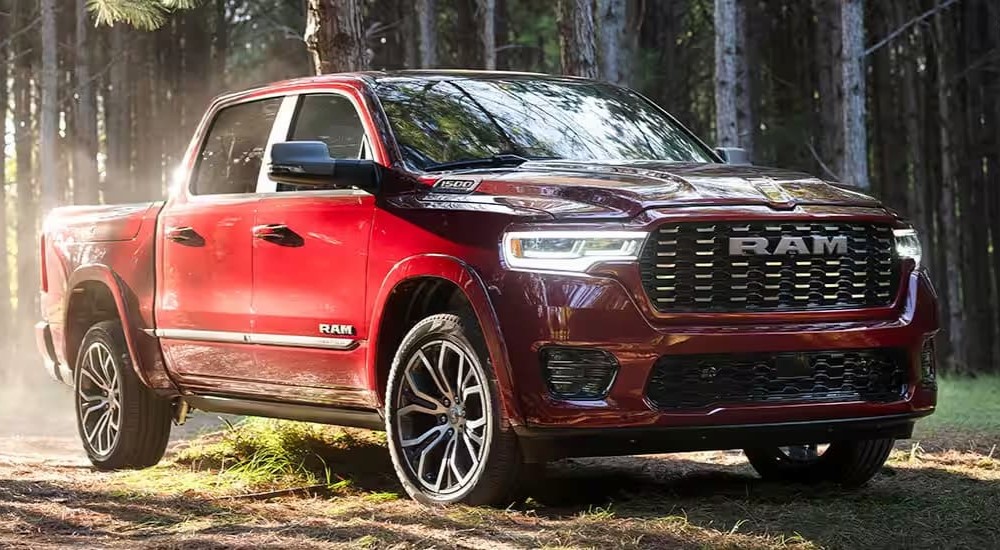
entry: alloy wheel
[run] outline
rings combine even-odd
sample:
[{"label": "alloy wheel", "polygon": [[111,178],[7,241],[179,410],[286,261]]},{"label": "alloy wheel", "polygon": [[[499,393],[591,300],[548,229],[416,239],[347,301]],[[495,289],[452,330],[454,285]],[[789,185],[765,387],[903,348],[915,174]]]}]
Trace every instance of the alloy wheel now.
[{"label": "alloy wheel", "polygon": [[484,390],[486,383],[483,369],[475,356],[451,341],[440,339],[425,343],[409,358],[396,399],[395,421],[398,427],[398,444],[411,475],[426,491],[440,495],[455,494],[474,481],[486,458],[490,439],[490,402]]},{"label": "alloy wheel", "polygon": [[79,381],[77,385],[77,404],[80,424],[86,445],[99,457],[109,456],[118,442],[121,424],[121,386],[117,370],[111,350],[102,342],[94,342],[86,349],[84,358],[80,365]]}]

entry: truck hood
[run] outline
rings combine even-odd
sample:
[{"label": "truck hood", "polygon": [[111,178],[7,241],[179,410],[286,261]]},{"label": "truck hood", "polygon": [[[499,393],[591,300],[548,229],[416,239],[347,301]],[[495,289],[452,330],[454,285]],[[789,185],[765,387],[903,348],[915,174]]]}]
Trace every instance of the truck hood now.
[{"label": "truck hood", "polygon": [[806,174],[764,167],[701,163],[675,163],[650,161],[602,162],[551,161],[530,161],[515,169],[482,170],[438,178],[436,188],[445,189],[440,183],[446,180],[474,180],[478,184],[472,191],[473,195],[516,207],[543,210],[558,218],[595,217],[631,217],[649,208],[707,205],[765,205],[778,210],[790,210],[799,205],[827,205],[877,207],[881,203],[872,197],[836,186]]}]

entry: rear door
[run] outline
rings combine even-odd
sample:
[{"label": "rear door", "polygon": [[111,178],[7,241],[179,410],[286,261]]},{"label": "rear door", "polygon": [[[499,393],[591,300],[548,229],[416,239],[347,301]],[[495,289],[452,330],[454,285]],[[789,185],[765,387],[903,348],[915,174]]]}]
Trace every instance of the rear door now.
[{"label": "rear door", "polygon": [[187,188],[174,194],[161,213],[158,229],[157,330],[171,370],[185,387],[226,391],[255,366],[252,347],[244,343],[251,332],[252,233],[258,198],[255,191],[270,133],[282,101],[281,97],[240,103],[224,107],[214,115],[199,149]]},{"label": "rear door", "polygon": [[[311,400],[320,400],[344,406],[370,406],[373,402],[367,388],[365,358],[368,327],[365,312],[368,248],[376,197],[356,189],[311,190],[276,184],[266,179],[259,188],[261,192],[256,215],[253,249],[253,279],[254,341],[262,345],[257,347],[257,375],[263,382],[288,384],[317,390],[307,394]],[[355,99],[347,93],[332,92],[299,96],[297,108],[286,137],[287,141],[323,141],[334,159],[355,159],[367,157],[370,147]]]}]

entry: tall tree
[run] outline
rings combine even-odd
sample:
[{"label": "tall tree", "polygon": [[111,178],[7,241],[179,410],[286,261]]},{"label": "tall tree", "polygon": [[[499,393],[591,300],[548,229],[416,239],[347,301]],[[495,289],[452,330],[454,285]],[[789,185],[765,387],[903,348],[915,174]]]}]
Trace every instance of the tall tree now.
[{"label": "tall tree", "polygon": [[737,97],[737,46],[738,42],[737,29],[737,0],[715,0],[714,18],[715,22],[715,95],[716,117],[716,142],[723,147],[737,147],[739,143],[739,131],[737,117],[738,106]]},{"label": "tall tree", "polygon": [[437,22],[436,0],[416,0],[416,12],[418,24],[419,44],[419,59],[421,68],[435,68],[438,64],[437,39],[436,20]]},{"label": "tall tree", "polygon": [[17,217],[16,221],[17,241],[17,319],[31,319],[35,312],[37,289],[35,242],[37,217],[36,212],[34,167],[33,156],[34,133],[32,81],[37,50],[35,40],[37,33],[24,31],[35,24],[33,20],[35,14],[34,3],[26,0],[16,0],[14,14],[13,66],[15,76],[12,87],[14,98],[14,129],[16,167]]},{"label": "tall tree", "polygon": [[92,52],[96,49],[91,31],[92,24],[87,11],[87,0],[76,0],[75,23],[75,63],[76,93],[77,97],[73,131],[74,143],[73,166],[74,198],[76,202],[83,204],[96,204],[99,199],[99,176],[97,160],[98,150],[97,117],[97,107],[94,80],[91,70],[92,60]]},{"label": "tall tree", "polygon": [[[6,160],[8,99],[8,64],[9,58],[8,51],[8,42],[4,39],[0,44],[0,334],[8,334],[11,317],[11,304],[9,270],[9,253],[7,243],[8,233]],[[11,9],[11,0],[0,0],[0,19],[0,36],[8,37],[11,31],[10,17]]]},{"label": "tall tree", "polygon": [[60,203],[60,183],[58,179],[58,164],[59,120],[58,85],[59,73],[57,55],[56,11],[55,0],[41,0],[41,39],[42,53],[39,163],[41,176],[40,202],[43,215]]},{"label": "tall tree", "polygon": [[815,106],[819,116],[815,123],[815,127],[807,136],[811,145],[814,140],[818,149],[818,161],[823,167],[824,177],[841,178],[844,154],[842,73],[840,60],[842,47],[841,30],[841,0],[812,0],[812,6],[816,21],[815,30],[814,66],[816,89],[808,95],[817,97]]},{"label": "tall tree", "polygon": [[599,78],[599,73],[597,61],[593,4],[592,0],[558,0],[558,23],[560,42],[560,53],[561,69],[564,74],[592,78]]},{"label": "tall tree", "polygon": [[755,119],[752,83],[750,68],[751,63],[749,58],[753,50],[750,44],[751,31],[748,12],[750,0],[736,0],[737,5],[735,18],[737,39],[735,60],[736,64],[737,124],[739,139],[739,145],[753,158],[755,135]]},{"label": "tall tree", "polygon": [[487,70],[496,70],[497,66],[496,14],[497,12],[497,4],[496,0],[478,0],[479,16],[482,26],[483,67]]},{"label": "tall tree", "polygon": [[305,40],[313,59],[313,67],[316,74],[357,71],[367,68],[367,55],[364,40],[364,30],[362,24],[362,0],[307,0],[307,21],[305,33]]},{"label": "tall tree", "polygon": [[866,122],[864,56],[865,45],[864,6],[864,0],[845,0],[841,3],[842,53],[842,68],[844,107],[843,112],[844,150],[844,164],[840,175],[846,182],[864,189],[869,188]]},{"label": "tall tree", "polygon": [[110,193],[112,201],[128,201],[133,199],[131,171],[131,151],[132,144],[131,121],[132,115],[130,94],[131,90],[131,63],[130,52],[132,31],[124,25],[116,25],[110,29],[110,65],[107,90],[104,96],[105,127],[107,155],[106,168],[106,191]]},{"label": "tall tree", "polygon": [[940,243],[944,249],[946,316],[951,348],[952,368],[967,369],[965,341],[964,313],[962,307],[962,269],[961,262],[963,242],[956,213],[958,197],[958,174],[955,158],[956,152],[952,146],[954,118],[951,91],[949,83],[953,58],[944,15],[939,13],[934,20],[935,43],[936,87],[937,92],[940,159],[941,193],[939,207],[940,225],[943,239]]},{"label": "tall tree", "polygon": [[597,15],[599,35],[600,57],[600,71],[602,79],[619,85],[628,85],[631,77],[631,59],[633,52],[627,32],[628,20],[627,8],[628,4],[627,0],[597,0]]}]

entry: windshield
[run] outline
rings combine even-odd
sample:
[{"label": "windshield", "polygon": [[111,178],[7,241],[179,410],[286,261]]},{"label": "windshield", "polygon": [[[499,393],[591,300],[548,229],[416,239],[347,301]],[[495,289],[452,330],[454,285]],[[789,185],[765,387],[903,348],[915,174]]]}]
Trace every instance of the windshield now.
[{"label": "windshield", "polygon": [[458,167],[463,161],[555,158],[577,160],[658,160],[680,162],[713,162],[710,153],[660,109],[634,92],[598,82],[491,78],[487,79],[425,80],[407,79],[380,81],[375,89],[392,128],[406,164],[410,169],[429,170],[446,163],[448,168]]}]

